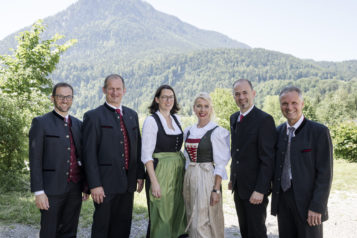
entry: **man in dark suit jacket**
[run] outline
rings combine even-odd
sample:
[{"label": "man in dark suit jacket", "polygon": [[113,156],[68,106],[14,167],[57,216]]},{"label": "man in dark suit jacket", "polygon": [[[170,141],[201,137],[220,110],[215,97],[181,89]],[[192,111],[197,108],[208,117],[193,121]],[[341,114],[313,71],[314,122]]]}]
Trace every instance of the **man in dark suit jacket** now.
[{"label": "man in dark suit jacket", "polygon": [[[36,206],[41,210],[41,222],[40,237],[75,237],[76,235],[82,200],[81,192],[84,188],[84,175],[81,168],[81,121],[74,117],[67,114],[72,104],[73,94],[73,90],[72,86],[66,83],[59,83],[54,86],[51,99],[54,104],[54,110],[42,116],[33,119],[29,135],[29,152],[31,183],[31,191],[35,193]],[[89,196],[84,194],[83,200],[86,200]]]},{"label": "man in dark suit jacket", "polygon": [[278,138],[276,147],[275,172],[273,187],[272,205],[271,207],[273,215],[278,215],[279,237],[284,238],[298,237],[305,238],[314,238],[323,237],[322,222],[328,219],[327,204],[332,181],[332,169],[333,165],[332,144],[328,128],[321,124],[309,120],[304,117],[302,111],[304,104],[301,89],[291,86],[282,90],[280,94],[280,103],[282,114],[287,118],[287,122],[280,125],[277,129]]},{"label": "man in dark suit jacket", "polygon": [[144,168],[140,158],[141,144],[141,140],[137,113],[131,109],[121,105],[122,98],[126,91],[123,78],[116,74],[107,76],[104,83],[103,92],[106,97],[106,102],[101,106],[93,110],[86,112],[84,116],[83,129],[84,164],[92,197],[94,201],[95,209],[92,228],[92,237],[113,237],[117,238],[122,237],[129,237],[130,233],[133,206],[134,190],[140,192],[143,186]]},{"label": "man in dark suit jacket", "polygon": [[262,238],[267,237],[265,224],[266,216],[266,209],[268,202],[267,197],[270,193],[274,159],[274,148],[276,137],[274,120],[270,115],[262,111],[254,106],[254,102],[255,92],[250,81],[245,79],[240,79],[233,84],[233,94],[236,104],[241,110],[230,116],[231,136],[231,154],[232,158],[231,167],[231,176],[228,188],[234,190],[234,197],[239,223],[241,233],[243,238],[250,237]]}]

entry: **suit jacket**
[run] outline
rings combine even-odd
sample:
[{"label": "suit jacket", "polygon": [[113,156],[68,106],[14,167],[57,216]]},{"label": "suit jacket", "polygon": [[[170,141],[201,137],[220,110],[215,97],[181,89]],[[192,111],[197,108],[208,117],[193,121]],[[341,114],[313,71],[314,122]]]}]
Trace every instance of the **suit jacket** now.
[{"label": "suit jacket", "polygon": [[[47,195],[56,195],[65,193],[68,182],[67,183],[70,165],[70,149],[69,127],[64,121],[64,119],[54,111],[53,111],[41,116],[34,118],[29,133],[29,159],[30,163],[31,191],[34,192],[44,190]],[[81,128],[82,122],[73,116],[70,116],[72,124],[71,130],[76,149],[76,153],[77,161],[81,161]]]},{"label": "suit jacket", "polygon": [[84,114],[83,129],[83,159],[89,186],[90,189],[101,186],[103,187],[106,194],[119,194],[127,192],[134,192],[136,189],[137,178],[144,179],[144,166],[141,161],[141,139],[137,113],[131,109],[122,106],[123,119],[129,140],[130,150],[129,168],[126,172],[124,161],[124,140],[120,125],[121,121],[114,109],[109,107],[106,103],[93,110],[89,111]]},{"label": "suit jacket", "polygon": [[[290,147],[291,153],[290,157],[291,161],[292,185],[293,192],[300,217],[304,220],[307,220],[308,209],[322,214],[322,221],[328,220],[327,204],[332,181],[333,165],[332,145],[330,135],[328,128],[321,124],[305,119],[295,133],[295,137],[292,138]],[[275,215],[279,213],[278,209],[279,195],[281,191],[281,178],[287,144],[287,132],[286,123],[284,123],[277,128],[278,139],[276,148],[275,173],[273,186],[272,207],[271,205],[272,214]]]},{"label": "suit jacket", "polygon": [[240,112],[237,112],[231,115],[230,119],[231,133],[231,154],[232,158],[231,167],[231,179],[233,187],[233,191],[237,192],[241,199],[249,199],[253,191],[256,191],[268,195],[271,190],[271,179],[273,171],[274,157],[274,147],[276,139],[275,126],[272,116],[262,111],[254,106],[254,108],[244,117],[242,121],[238,123],[237,120]]}]

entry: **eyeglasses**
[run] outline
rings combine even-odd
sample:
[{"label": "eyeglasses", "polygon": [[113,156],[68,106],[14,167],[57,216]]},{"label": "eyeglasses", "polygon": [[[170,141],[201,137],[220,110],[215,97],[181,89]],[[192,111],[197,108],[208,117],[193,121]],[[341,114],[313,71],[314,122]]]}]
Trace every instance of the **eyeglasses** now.
[{"label": "eyeglasses", "polygon": [[167,100],[166,101],[170,100],[174,100],[174,95],[170,96],[165,96],[167,95],[159,97],[163,100]]},{"label": "eyeglasses", "polygon": [[73,100],[73,96],[71,95],[66,96],[60,95],[55,95],[56,98],[62,101],[64,101],[66,99],[68,101],[72,101]]}]

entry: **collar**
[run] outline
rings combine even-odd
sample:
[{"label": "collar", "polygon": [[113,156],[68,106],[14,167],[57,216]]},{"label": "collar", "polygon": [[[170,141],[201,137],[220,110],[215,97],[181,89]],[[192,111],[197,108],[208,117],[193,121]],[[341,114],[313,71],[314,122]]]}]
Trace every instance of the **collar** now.
[{"label": "collar", "polygon": [[299,127],[300,127],[304,120],[304,116],[303,114],[300,118],[294,125],[290,126],[287,121],[286,124],[286,130],[288,135],[288,128],[290,127],[294,127],[295,129],[294,133],[293,133],[295,136],[295,133]]},{"label": "collar", "polygon": [[244,117],[250,113],[254,107],[255,105],[254,104],[244,113],[240,112],[240,115],[243,115]]},{"label": "collar", "polygon": [[52,112],[53,112],[55,116],[56,116],[62,120],[66,120],[67,121],[69,117],[69,114],[68,114],[64,117],[57,112],[55,108]]},{"label": "collar", "polygon": [[106,101],[105,104],[106,107],[112,111],[115,111],[115,109],[120,109],[121,113],[122,115],[123,113],[122,107],[121,103],[119,107],[116,107],[110,104]]}]

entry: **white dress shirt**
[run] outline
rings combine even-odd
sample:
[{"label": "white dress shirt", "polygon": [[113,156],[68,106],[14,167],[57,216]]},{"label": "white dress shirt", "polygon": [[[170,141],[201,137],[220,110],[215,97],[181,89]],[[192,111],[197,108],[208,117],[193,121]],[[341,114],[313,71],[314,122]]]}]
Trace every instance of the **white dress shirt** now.
[{"label": "white dress shirt", "polygon": [[[215,166],[214,175],[220,175],[224,180],[228,179],[227,174],[225,167],[230,159],[231,156],[230,151],[230,138],[228,130],[221,127],[217,127],[211,134],[211,141],[213,152],[213,158]],[[184,142],[186,139],[188,131],[190,131],[189,139],[201,139],[204,135],[208,131],[212,129],[218,125],[211,121],[206,126],[202,128],[198,128],[197,125],[194,125],[185,129],[184,134]],[[190,160],[187,151],[185,149],[184,153],[186,160],[186,170],[190,162]]]},{"label": "white dress shirt", "polygon": [[254,103],[247,111],[243,113],[241,111],[238,117],[237,121],[240,122],[240,115],[243,115],[243,117],[247,116],[254,107]]},{"label": "white dress shirt", "polygon": [[[142,134],[142,144],[141,157],[141,161],[145,164],[148,162],[153,160],[152,156],[154,152],[156,146],[158,127],[156,122],[153,116],[149,115],[145,120],[143,125]],[[170,116],[174,130],[170,129],[167,124],[166,120],[162,114],[158,111],[156,113],[159,117],[166,134],[171,135],[177,135],[182,133],[181,129],[179,127],[171,115]],[[179,122],[180,122],[179,116],[175,115]]]}]

